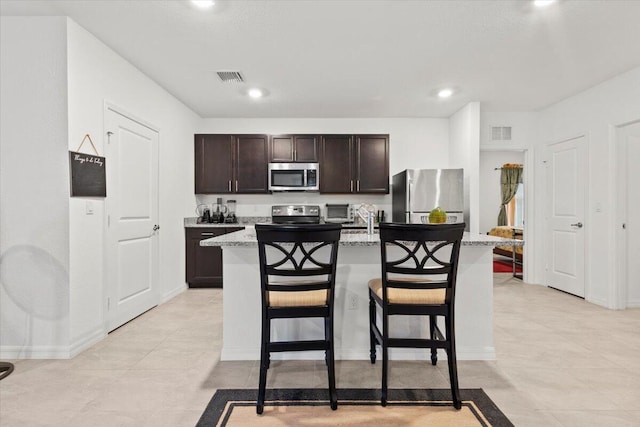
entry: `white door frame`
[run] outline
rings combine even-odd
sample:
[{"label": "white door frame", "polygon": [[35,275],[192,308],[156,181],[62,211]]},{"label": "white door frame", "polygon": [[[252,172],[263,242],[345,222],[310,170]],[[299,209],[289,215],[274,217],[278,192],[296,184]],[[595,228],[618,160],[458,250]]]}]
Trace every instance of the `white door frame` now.
[{"label": "white door frame", "polygon": [[[610,182],[610,206],[612,206],[612,214],[609,222],[610,230],[610,248],[609,265],[612,266],[612,279],[609,289],[609,308],[616,309],[627,309],[627,257],[626,248],[627,234],[622,231],[621,225],[624,220],[624,213],[626,206],[626,199],[622,196],[627,194],[627,176],[622,176],[620,156],[622,152],[620,148],[622,128],[640,123],[640,118],[609,127],[609,144],[611,177]],[[622,185],[625,191],[618,191]]]},{"label": "white door frame", "polygon": [[[110,295],[108,272],[106,267],[109,266],[109,250],[108,245],[110,240],[108,237],[110,230],[108,222],[109,214],[109,187],[107,187],[107,196],[105,199],[103,231],[104,238],[103,241],[103,266],[105,266],[102,277],[103,283],[103,329],[106,335],[110,332],[110,320],[108,306],[108,299]],[[160,127],[133,114],[127,110],[110,101],[105,100],[103,106],[103,133],[105,152],[108,150],[107,119],[108,112],[111,111],[150,129],[158,134],[158,144],[160,144]],[[158,240],[158,269],[160,268],[161,262],[160,256],[161,250],[161,233],[155,236]],[[160,209],[158,209],[158,224],[161,224],[161,218]],[[160,180],[158,175],[158,196],[160,192]],[[158,292],[158,304],[160,301],[160,292]]]},{"label": "white door frame", "polygon": [[517,148],[511,147],[484,147],[480,146],[480,151],[491,152],[522,152],[524,156],[523,168],[525,188],[524,200],[525,206],[525,214],[524,231],[525,247],[523,261],[523,283],[533,283],[535,278],[535,240],[534,236],[535,230],[534,216],[535,212],[534,205],[534,175],[534,150],[529,148],[521,147]]},{"label": "white door frame", "polygon": [[[583,251],[584,261],[584,301],[590,301],[590,289],[591,291],[590,271],[588,267],[588,250],[591,246],[591,236],[590,227],[592,223],[591,213],[589,208],[590,204],[590,195],[591,187],[589,184],[589,179],[588,172],[590,160],[589,151],[589,146],[590,136],[588,132],[582,132],[545,144],[545,150],[544,171],[545,175],[544,180],[544,192],[545,196],[542,201],[544,203],[548,202],[546,191],[548,187],[549,173],[549,167],[550,151],[552,146],[581,138],[585,140],[587,176],[585,178],[585,183],[586,187],[585,191],[584,208],[584,219],[586,226],[584,241],[585,243]],[[542,233],[544,243],[543,248],[543,253],[548,254],[550,251],[550,243],[547,238],[548,217],[545,215]],[[548,281],[549,268],[547,255],[544,258],[544,270],[543,285],[548,287]]]}]

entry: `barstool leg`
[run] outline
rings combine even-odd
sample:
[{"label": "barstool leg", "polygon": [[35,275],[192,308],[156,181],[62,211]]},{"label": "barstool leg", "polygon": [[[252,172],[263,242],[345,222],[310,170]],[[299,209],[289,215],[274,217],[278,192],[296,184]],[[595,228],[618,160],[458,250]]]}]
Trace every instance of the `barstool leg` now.
[{"label": "barstool leg", "polygon": [[328,347],[326,353],[329,388],[330,400],[330,405],[332,410],[336,410],[338,406],[335,382],[335,363],[333,337],[333,323],[331,317],[325,317],[325,340],[327,341]]},{"label": "barstool leg", "polygon": [[383,312],[383,316],[382,323],[383,321],[382,342],[381,344],[382,348],[382,382],[381,405],[386,407],[387,401],[387,393],[388,359],[388,317],[386,313],[387,312]]},{"label": "barstool leg", "polygon": [[448,315],[446,318],[446,338],[449,343],[447,349],[447,353],[449,373],[453,404],[456,409],[461,409],[461,401],[458,382],[456,352],[455,343],[454,320],[452,315]]},{"label": "barstool leg", "polygon": [[370,331],[370,359],[372,364],[375,364],[376,358],[376,337],[374,331],[374,327],[376,324],[376,304],[372,296],[370,294],[369,299],[369,315],[370,323],[369,327]]},{"label": "barstool leg", "polygon": [[270,354],[268,350],[268,346],[270,341],[270,319],[266,318],[263,318],[262,325],[261,350],[258,396],[256,410],[257,414],[261,414],[263,413],[266,390],[266,384],[267,372],[269,365]]},{"label": "barstool leg", "polygon": [[[435,334],[436,326],[436,316],[432,315],[429,315],[430,329],[430,339],[435,341],[436,337],[436,332]],[[437,348],[432,346],[431,351],[431,361],[434,366],[437,364]]]}]

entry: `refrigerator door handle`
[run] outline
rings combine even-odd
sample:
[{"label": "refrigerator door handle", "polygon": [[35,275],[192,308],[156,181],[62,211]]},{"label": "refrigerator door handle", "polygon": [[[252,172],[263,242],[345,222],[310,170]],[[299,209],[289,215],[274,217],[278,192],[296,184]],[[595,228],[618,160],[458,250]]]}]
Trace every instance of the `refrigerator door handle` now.
[{"label": "refrigerator door handle", "polygon": [[409,223],[411,220],[411,216],[413,212],[412,210],[411,195],[412,185],[413,185],[411,180],[408,180],[407,191],[407,197],[408,217],[407,222]]}]

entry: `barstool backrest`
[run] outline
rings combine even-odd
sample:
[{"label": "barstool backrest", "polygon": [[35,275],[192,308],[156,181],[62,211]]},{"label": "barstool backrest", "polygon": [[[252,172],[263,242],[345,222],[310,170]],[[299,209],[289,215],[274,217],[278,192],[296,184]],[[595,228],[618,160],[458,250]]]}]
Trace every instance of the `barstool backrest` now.
[{"label": "barstool backrest", "polygon": [[455,288],[460,247],[465,227],[465,223],[432,225],[420,224],[405,224],[381,223],[379,227],[380,231],[382,267],[383,301],[387,301],[387,288],[420,289],[446,289],[446,303],[451,303],[455,294]]},{"label": "barstool backrest", "polygon": [[[326,289],[332,289],[335,283],[338,243],[340,239],[341,224],[303,225],[271,225],[257,224],[255,228],[258,242],[261,278],[261,282],[263,293],[267,291],[302,291]],[[298,278],[316,276],[314,280],[302,280]],[[291,278],[281,281],[273,280],[284,276]],[[324,280],[318,277],[324,275]]]}]

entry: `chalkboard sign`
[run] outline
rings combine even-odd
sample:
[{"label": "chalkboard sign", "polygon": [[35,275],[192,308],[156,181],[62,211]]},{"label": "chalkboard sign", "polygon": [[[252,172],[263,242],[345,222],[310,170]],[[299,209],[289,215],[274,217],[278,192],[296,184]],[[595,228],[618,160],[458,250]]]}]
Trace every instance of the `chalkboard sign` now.
[{"label": "chalkboard sign", "polygon": [[105,157],[72,151],[69,151],[71,184],[71,197],[106,197],[106,176]]}]

